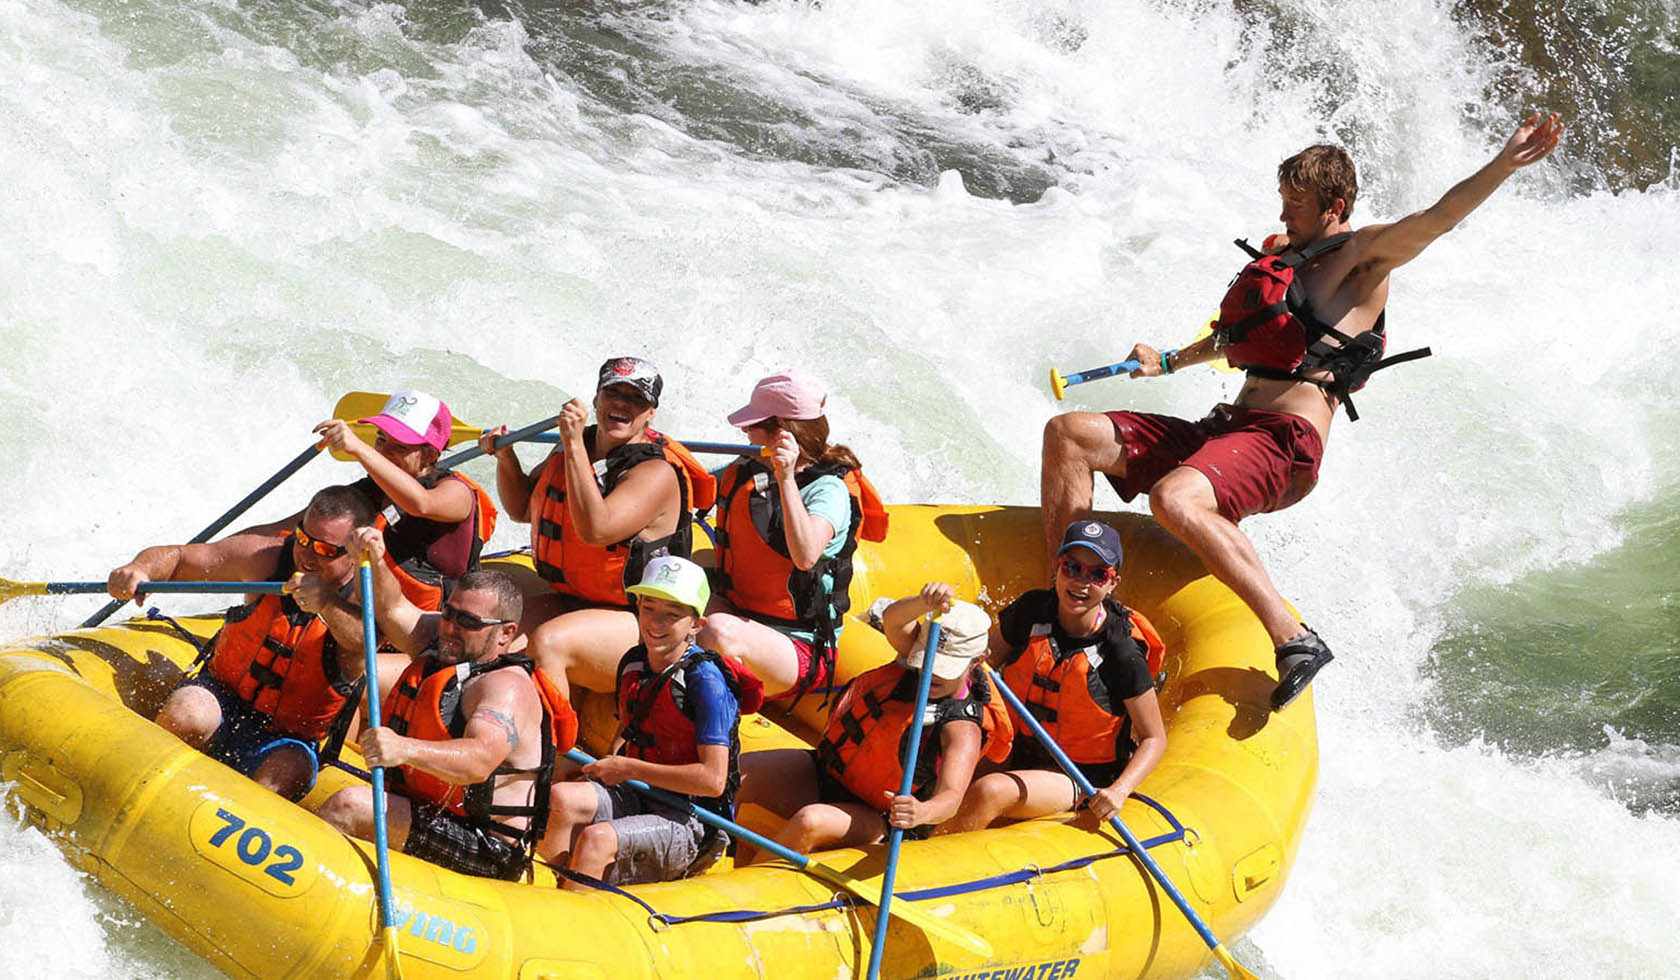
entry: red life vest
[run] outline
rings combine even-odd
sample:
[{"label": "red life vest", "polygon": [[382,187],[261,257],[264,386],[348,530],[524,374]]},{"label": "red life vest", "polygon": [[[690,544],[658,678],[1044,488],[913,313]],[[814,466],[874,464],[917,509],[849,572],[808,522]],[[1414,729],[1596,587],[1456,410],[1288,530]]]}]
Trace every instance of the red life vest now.
[{"label": "red life vest", "polygon": [[[1002,668],[1001,674],[1010,687],[1075,763],[1086,764],[1111,763],[1129,758],[1132,749],[1130,717],[1123,704],[1114,702],[1097,670],[1101,655],[1094,644],[1066,657],[1060,657],[1053,636],[1053,623],[1033,624],[1028,645]],[[1130,635],[1144,646],[1150,677],[1158,676],[1165,647],[1157,632],[1145,617],[1110,600],[1106,605],[1110,614],[1128,617]],[[1019,728],[1028,729],[1024,721],[1016,720]]]},{"label": "red life vest", "polygon": [[493,533],[498,515],[495,505],[483,487],[468,477],[452,471],[430,475],[419,480],[428,490],[446,478],[454,478],[466,484],[473,494],[473,509],[464,522],[471,522],[472,537],[465,567],[458,569],[440,569],[428,560],[428,547],[441,533],[448,533],[455,525],[431,521],[405,514],[393,506],[380,514],[375,525],[385,532],[387,548],[384,562],[396,578],[405,597],[424,610],[434,611],[441,608],[446,589],[467,572],[476,569],[485,543]]},{"label": "red life vest", "polygon": [[[819,763],[862,802],[886,811],[883,793],[898,794],[903,775],[903,758],[912,722],[919,675],[894,661],[866,672],[852,680],[829,719],[816,750]],[[930,799],[936,788],[942,748],[941,730],[948,724],[967,721],[981,727],[982,756],[1001,763],[1009,757],[1015,727],[984,673],[975,670],[969,675],[967,693],[929,702],[911,793],[919,799]]]},{"label": "red life vest", "polygon": [[[504,668],[522,668],[532,676],[542,709],[542,731],[546,733],[541,761],[535,769],[501,765],[483,782],[465,786],[451,783],[415,767],[404,765],[395,769],[395,782],[409,798],[438,804],[484,828],[519,840],[524,847],[534,845],[546,828],[549,794],[555,755],[570,750],[576,743],[578,720],[574,710],[543,670],[524,654],[506,654],[489,661],[444,665],[428,654],[411,662],[399,678],[383,706],[383,723],[399,735],[431,741],[447,741],[463,737],[468,719],[460,708],[466,684],[473,678]],[[493,803],[493,796],[498,776],[534,772],[532,801],[524,807]],[[527,828],[507,828],[497,818],[529,817]]]},{"label": "red life vest", "polygon": [[[337,667],[338,645],[321,617],[300,609],[289,595],[267,594],[248,604],[229,610],[225,623],[207,645],[209,673],[255,709],[270,717],[274,731],[313,741],[323,738],[356,685],[341,680]],[[292,573],[289,559],[280,568],[286,578]]]},{"label": "red life vest", "polygon": [[[661,539],[645,540],[636,534],[606,548],[587,544],[577,535],[566,506],[567,479],[563,456],[557,452],[546,460],[533,487],[531,520],[533,561],[537,572],[557,591],[594,604],[627,607],[629,603],[625,588],[638,582],[646,562],[665,553],[686,558],[692,554],[690,509],[705,511],[715,503],[716,480],[683,445],[649,429],[650,443],[630,443],[614,448],[593,465],[602,495],[609,495],[620,479],[634,467],[651,459],[665,459],[676,471],[679,487],[679,515],[675,532]],[[585,446],[594,446],[596,429],[592,426],[585,430]]]},{"label": "red life vest", "polygon": [[[639,645],[626,652],[617,669],[617,704],[623,755],[661,765],[686,765],[699,762],[698,728],[695,721],[695,706],[688,695],[690,670],[706,660],[717,664],[743,717],[761,709],[764,700],[762,683],[756,676],[714,652],[694,647],[663,671],[652,671],[645,646]],[[731,732],[729,751],[729,773],[724,793],[717,797],[690,797],[696,804],[733,819],[735,794],[739,787],[739,722]]]},{"label": "red life vest", "polygon": [[[860,471],[835,462],[813,464],[795,476],[801,489],[822,476],[842,477],[851,500],[851,518],[846,528],[835,530],[845,538],[838,554],[820,559],[809,569],[798,569],[789,555],[780,495],[771,469],[760,461],[743,457],[730,464],[719,476],[716,545],[719,591],[734,607],[755,620],[780,628],[811,632],[815,638],[810,674],[826,676],[820,657],[832,662],[841,617],[850,607],[849,585],[853,574],[852,559],[859,539],[884,541],[889,518],[877,492]],[[823,577],[832,579],[832,590],[823,588]],[[795,688],[802,688],[811,680],[807,676]]]},{"label": "red life vest", "polygon": [[[1364,386],[1372,372],[1431,354],[1427,347],[1386,358],[1385,314],[1380,313],[1372,329],[1349,337],[1315,316],[1298,273],[1301,268],[1321,256],[1342,248],[1352,237],[1351,231],[1329,236],[1301,249],[1290,249],[1275,255],[1263,255],[1241,240],[1237,242],[1253,259],[1235,276],[1223,299],[1214,333],[1217,345],[1233,367],[1244,369],[1253,376],[1277,380],[1305,381],[1334,394],[1347,408],[1350,421],[1359,417],[1348,395]],[[1321,372],[1330,374],[1329,379],[1307,377]]]}]

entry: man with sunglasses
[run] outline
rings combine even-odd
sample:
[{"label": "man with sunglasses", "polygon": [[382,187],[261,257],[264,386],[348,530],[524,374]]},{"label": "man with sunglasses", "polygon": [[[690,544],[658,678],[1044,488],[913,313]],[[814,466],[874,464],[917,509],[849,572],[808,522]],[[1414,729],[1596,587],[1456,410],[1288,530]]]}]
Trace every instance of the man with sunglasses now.
[{"label": "man with sunglasses", "polygon": [[143,600],[135,588],[148,581],[287,581],[286,595],[260,595],[228,612],[226,622],[205,648],[201,670],[184,679],[169,695],[155,720],[159,726],[280,795],[296,800],[309,791],[318,772],[317,747],[341,714],[351,709],[363,668],[360,608],[349,599],[356,566],[346,547],[356,529],[373,526],[376,516],[366,497],[349,486],[330,486],[318,492],[290,531],[278,533],[272,528],[246,530],[211,543],[151,546],[109,574],[107,588],[113,598]]},{"label": "man with sunglasses", "polygon": [[1073,782],[1018,717],[1012,756],[1002,765],[983,761],[956,814],[939,831],[945,833],[985,828],[998,819],[1020,820],[1086,805],[1100,820],[1110,817],[1163,756],[1167,738],[1153,683],[1165,648],[1149,622],[1114,599],[1122,553],[1119,532],[1102,522],[1084,520],[1068,525],[1055,556],[1054,589],[1029,591],[1001,610],[989,638],[989,657],[1009,686],[1044,725],[1047,732],[1099,790],[1084,802]]},{"label": "man with sunglasses", "polygon": [[[518,634],[524,599],[515,581],[501,570],[481,569],[465,574],[437,612],[411,603],[384,562],[386,542],[372,529],[359,533],[351,549],[358,558],[365,551],[373,564],[376,614],[382,636],[412,659],[384,703],[381,724],[364,730],[359,741],[368,765],[392,768],[387,830],[391,847],[462,874],[510,880],[521,878],[545,823],[556,747],[549,737],[551,723],[568,749],[575,738],[576,717],[558,694],[543,696],[531,658],[508,651]],[[369,841],[375,834],[371,786],[357,785],[336,792],[319,811],[324,821]]]}]

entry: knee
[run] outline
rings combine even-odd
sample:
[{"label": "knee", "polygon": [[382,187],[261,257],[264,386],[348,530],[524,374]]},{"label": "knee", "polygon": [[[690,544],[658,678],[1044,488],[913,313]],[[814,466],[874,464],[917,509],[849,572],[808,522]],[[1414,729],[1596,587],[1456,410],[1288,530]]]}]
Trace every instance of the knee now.
[{"label": "knee", "polygon": [[578,862],[599,863],[607,863],[617,857],[618,840],[615,830],[610,824],[602,822],[588,825],[580,830],[573,854],[574,867]]},{"label": "knee", "polygon": [[159,727],[194,745],[200,746],[214,735],[222,720],[219,709],[212,697],[198,698],[184,692],[192,689],[183,689],[172,694],[166,701],[155,720]]},{"label": "knee", "polygon": [[696,641],[703,649],[720,652],[731,652],[739,647],[740,628],[742,624],[740,618],[734,615],[721,613],[707,616],[704,625],[697,635]]},{"label": "knee", "polygon": [[1045,425],[1043,432],[1042,443],[1046,456],[1063,456],[1070,455],[1079,442],[1079,435],[1082,427],[1080,417],[1083,413],[1064,413],[1052,417]]},{"label": "knee", "polygon": [[371,836],[371,817],[372,803],[370,791],[363,787],[348,787],[333,794],[320,809],[318,815],[330,825],[350,835],[365,839]]},{"label": "knee", "polygon": [[972,808],[980,812],[999,813],[1021,800],[1022,794],[1018,782],[1004,773],[998,772],[977,778],[970,785],[964,800],[964,809]]},{"label": "knee", "polygon": [[1192,487],[1185,481],[1175,478],[1176,474],[1167,474],[1151,490],[1149,496],[1151,512],[1159,524],[1170,530],[1180,529],[1193,520],[1202,508]]}]

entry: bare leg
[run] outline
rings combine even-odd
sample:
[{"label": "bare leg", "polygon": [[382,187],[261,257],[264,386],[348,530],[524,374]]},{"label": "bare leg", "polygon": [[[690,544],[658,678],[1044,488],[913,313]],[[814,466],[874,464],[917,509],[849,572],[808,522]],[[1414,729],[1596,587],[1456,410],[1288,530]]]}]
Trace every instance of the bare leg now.
[{"label": "bare leg", "polygon": [[1100,472],[1122,477],[1125,473],[1125,454],[1112,422],[1107,416],[1096,413],[1066,413],[1052,418],[1046,425],[1043,436],[1041,470],[1041,506],[1046,548],[1046,568],[1051,567],[1066,525],[1090,514],[1095,473]]},{"label": "bare leg", "polygon": [[859,804],[812,803],[799,809],[774,838],[784,846],[802,853],[838,847],[860,846],[881,840],[889,830],[886,819],[881,811]]},{"label": "bare leg", "polygon": [[[606,870],[617,858],[619,843],[616,831],[610,822],[591,823],[582,829],[571,853],[568,866],[570,870],[598,879],[602,878]],[[590,890],[587,885],[567,879],[563,885],[567,890],[583,891]]]},{"label": "bare leg", "polygon": [[169,694],[155,721],[160,727],[176,736],[193,748],[203,751],[222,723],[222,715],[219,703],[214,694],[202,687],[188,685],[177,688]]},{"label": "bare leg", "polygon": [[1000,819],[1019,820],[1069,810],[1076,798],[1072,780],[1063,773],[1046,770],[1016,770],[995,772],[976,778],[970,785],[956,814],[936,829],[935,834],[955,833],[987,828]]},{"label": "bare leg", "polygon": [[[755,804],[785,820],[802,807],[814,801],[817,796],[815,763],[809,751],[801,749],[773,749],[743,754],[740,762],[742,779],[737,798],[739,807]],[[745,866],[758,858],[756,848],[742,841],[737,846],[736,864]]]},{"label": "bare leg", "polygon": [[1150,490],[1151,511],[1162,526],[1185,542],[1213,575],[1226,585],[1254,611],[1276,646],[1296,636],[1303,628],[1274,586],[1250,541],[1235,524],[1218,512],[1213,487],[1204,474],[1194,468],[1181,466],[1168,473]]},{"label": "bare leg", "polygon": [[567,858],[574,847],[574,839],[581,828],[590,824],[595,818],[600,801],[593,783],[584,780],[554,783],[550,790],[551,813],[548,828],[537,848],[537,856],[548,863],[556,863]]},{"label": "bare leg", "polygon": [[[347,834],[365,840],[373,840],[375,836],[372,790],[370,786],[351,786],[334,793],[321,808],[318,815],[326,822]],[[408,799],[394,794],[387,794],[387,841],[392,850],[401,851],[405,845],[412,823],[411,805]]]},{"label": "bare leg", "polygon": [[718,613],[706,617],[704,626],[696,639],[701,648],[715,651],[746,664],[764,684],[764,695],[772,699],[795,686],[799,679],[798,656],[792,640],[784,634],[768,626],[737,615]]},{"label": "bare leg", "polygon": [[528,652],[569,697],[573,685],[609,694],[615,690],[617,667],[625,652],[637,644],[639,637],[636,617],[627,611],[612,609],[590,608],[564,614],[550,620],[532,631]]},{"label": "bare leg", "polygon": [[302,749],[291,747],[282,747],[269,752],[263,757],[249,777],[257,784],[289,800],[299,800],[306,793],[312,782],[314,768]]}]

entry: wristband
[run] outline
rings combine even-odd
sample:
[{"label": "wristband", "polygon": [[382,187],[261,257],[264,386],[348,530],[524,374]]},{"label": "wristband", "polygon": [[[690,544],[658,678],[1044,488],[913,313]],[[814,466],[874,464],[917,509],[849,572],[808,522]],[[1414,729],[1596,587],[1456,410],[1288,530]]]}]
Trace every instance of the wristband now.
[{"label": "wristband", "polygon": [[1175,349],[1161,353],[1160,366],[1162,374],[1169,375],[1174,372],[1170,361],[1171,356],[1179,352]]}]

